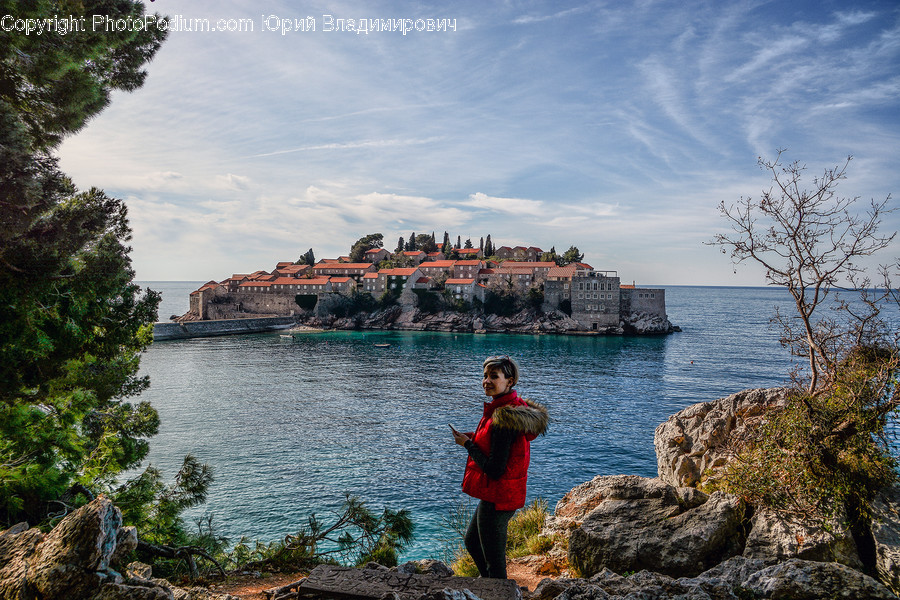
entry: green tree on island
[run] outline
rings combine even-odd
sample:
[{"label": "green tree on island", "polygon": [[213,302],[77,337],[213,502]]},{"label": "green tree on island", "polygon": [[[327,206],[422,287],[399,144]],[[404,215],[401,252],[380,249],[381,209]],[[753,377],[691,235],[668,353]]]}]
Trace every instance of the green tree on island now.
[{"label": "green tree on island", "polygon": [[[137,377],[140,352],[151,342],[159,295],[134,285],[128,245],[131,236],[125,204],[97,189],[79,191],[59,169],[53,152],[64,137],[78,131],[108,104],[112,90],[133,91],[142,85],[146,74],[141,68],[154,55],[166,35],[163,30],[153,27],[139,31],[113,32],[87,30],[71,35],[26,35],[15,32],[0,33],[0,217],[0,413],[0,519],[5,526],[24,519],[33,524],[65,511],[78,490],[108,491],[119,472],[137,466],[148,451],[147,438],[157,433],[158,414],[147,402],[127,403],[149,385],[147,378]],[[23,3],[3,1],[0,13],[18,18],[52,18],[56,13],[86,17],[101,11],[112,18],[140,18],[144,10],[141,2]]]},{"label": "green tree on island", "polygon": [[359,263],[364,261],[367,250],[383,248],[383,234],[379,233],[374,233],[364,236],[359,239],[351,246],[350,255],[350,263]]},{"label": "green tree on island", "polygon": [[556,258],[557,265],[564,266],[573,263],[577,263],[582,261],[584,257],[584,254],[580,252],[576,246],[570,246],[570,248],[561,255]]},{"label": "green tree on island", "polygon": [[[892,287],[887,266],[880,269],[881,285],[873,285],[858,261],[887,247],[896,234],[882,235],[878,230],[891,198],[871,202],[865,212],[856,212],[857,198],[838,197],[836,191],[850,161],[824,171],[807,190],[802,182],[806,167],[797,162],[782,164],[782,150],[774,161],[759,160],[759,166],[771,175],[773,185],[756,199],[747,196],[734,205],[720,204],[719,210],[731,225],[732,233],[717,235],[711,243],[721,246],[736,264],[750,260],[763,266],[768,283],[788,289],[797,314],[776,313],[773,322],[781,331],[781,343],[806,363],[793,374],[794,386],[787,407],[773,412],[760,427],[748,432],[735,449],[736,459],[726,468],[725,489],[749,500],[752,504],[829,520],[844,513],[854,532],[866,528],[870,503],[878,491],[898,479],[896,459],[891,455],[888,437],[889,423],[896,423],[900,397],[900,333],[879,315],[887,302],[900,300],[900,294]],[[841,289],[857,294],[857,298],[837,297]]]}]

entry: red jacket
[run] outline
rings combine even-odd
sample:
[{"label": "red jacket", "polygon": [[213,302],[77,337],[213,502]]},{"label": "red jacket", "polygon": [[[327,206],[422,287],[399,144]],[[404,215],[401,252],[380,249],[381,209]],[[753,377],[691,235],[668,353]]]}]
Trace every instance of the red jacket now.
[{"label": "red jacket", "polygon": [[514,389],[504,395],[495,397],[490,403],[485,403],[483,415],[472,438],[473,443],[487,456],[490,452],[491,433],[494,428],[511,429],[518,433],[512,443],[505,470],[499,479],[491,479],[469,456],[467,460],[462,488],[465,493],[478,499],[494,503],[497,510],[515,510],[525,505],[527,476],[530,457],[530,441],[546,431],[549,419],[546,408],[538,403],[520,398]]}]

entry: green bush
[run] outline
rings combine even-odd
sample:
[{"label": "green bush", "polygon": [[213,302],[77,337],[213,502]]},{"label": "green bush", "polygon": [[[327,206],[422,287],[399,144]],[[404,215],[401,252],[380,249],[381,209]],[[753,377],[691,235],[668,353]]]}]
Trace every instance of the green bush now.
[{"label": "green bush", "polygon": [[738,442],[736,458],[725,467],[724,490],[742,497],[755,506],[763,506],[826,521],[846,509],[850,527],[861,526],[869,519],[869,504],[879,490],[897,479],[897,462],[891,453],[884,427],[890,418],[895,418],[898,401],[898,355],[896,351],[874,348],[859,348],[846,357],[834,372],[832,380],[813,393],[797,388],[784,409],[772,412],[762,424]]}]

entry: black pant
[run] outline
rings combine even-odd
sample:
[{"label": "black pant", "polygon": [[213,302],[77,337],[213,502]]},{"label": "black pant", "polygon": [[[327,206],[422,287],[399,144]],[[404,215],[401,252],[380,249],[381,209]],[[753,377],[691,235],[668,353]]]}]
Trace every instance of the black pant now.
[{"label": "black pant", "polygon": [[465,539],[465,546],[472,557],[482,577],[498,578],[507,579],[506,562],[507,526],[515,511],[497,511],[493,502],[480,501],[466,532]]}]

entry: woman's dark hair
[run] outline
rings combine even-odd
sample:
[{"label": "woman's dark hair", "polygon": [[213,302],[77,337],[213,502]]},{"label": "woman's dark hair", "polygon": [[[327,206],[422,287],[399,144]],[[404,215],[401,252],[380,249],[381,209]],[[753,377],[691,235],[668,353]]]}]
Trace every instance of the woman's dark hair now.
[{"label": "woman's dark hair", "polygon": [[483,362],[483,370],[494,369],[500,370],[503,374],[510,382],[510,387],[515,386],[519,378],[519,368],[517,363],[507,355],[490,356]]}]

